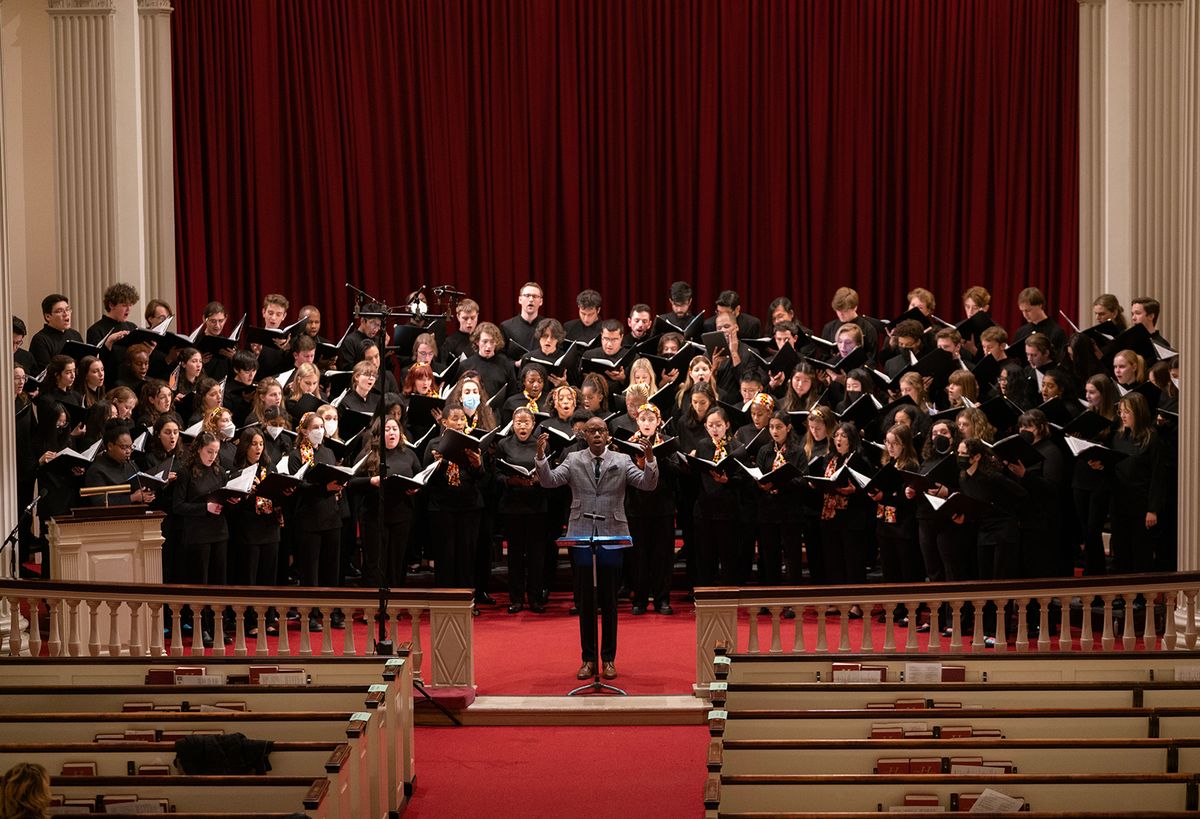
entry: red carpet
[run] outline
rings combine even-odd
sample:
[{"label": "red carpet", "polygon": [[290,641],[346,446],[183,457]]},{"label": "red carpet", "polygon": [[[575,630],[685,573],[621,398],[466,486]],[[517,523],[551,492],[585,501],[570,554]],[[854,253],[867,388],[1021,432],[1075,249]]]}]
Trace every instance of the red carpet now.
[{"label": "red carpet", "polygon": [[404,815],[408,819],[439,819],[467,817],[520,817],[524,819],[561,819],[574,816],[624,817],[628,819],[690,819],[703,816],[702,794],[706,773],[707,728],[700,726],[674,727],[528,727],[416,728],[417,787]]}]

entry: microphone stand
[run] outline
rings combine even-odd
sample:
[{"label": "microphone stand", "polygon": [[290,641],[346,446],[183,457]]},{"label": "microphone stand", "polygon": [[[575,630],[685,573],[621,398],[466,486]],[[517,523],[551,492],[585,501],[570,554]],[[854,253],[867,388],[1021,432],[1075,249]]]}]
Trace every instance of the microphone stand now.
[{"label": "microphone stand", "polygon": [[16,524],[0,546],[0,548],[6,547],[10,548],[9,559],[10,572],[12,579],[19,579],[19,567],[18,548],[19,531],[27,518],[31,518],[34,510],[39,502],[48,494],[44,492],[35,497],[22,511],[19,516]]}]

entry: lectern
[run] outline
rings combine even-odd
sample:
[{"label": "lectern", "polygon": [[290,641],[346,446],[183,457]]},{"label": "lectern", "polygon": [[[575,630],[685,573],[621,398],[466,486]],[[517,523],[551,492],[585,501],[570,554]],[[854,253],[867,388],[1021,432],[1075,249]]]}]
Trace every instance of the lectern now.
[{"label": "lectern", "polygon": [[[140,583],[162,585],[162,543],[161,526],[164,514],[139,505],[124,506],[75,508],[70,514],[53,518],[49,526],[51,577],[56,580],[107,583]],[[118,624],[124,646],[133,643],[129,632],[131,616],[128,606],[121,606]],[[88,617],[81,617],[78,626],[81,644],[87,645],[90,637]],[[149,646],[149,619],[144,611],[140,621],[145,632],[141,635],[140,645]],[[102,620],[100,646],[108,645],[107,624]],[[62,634],[70,634],[70,624],[64,619],[70,615],[63,611]]]}]

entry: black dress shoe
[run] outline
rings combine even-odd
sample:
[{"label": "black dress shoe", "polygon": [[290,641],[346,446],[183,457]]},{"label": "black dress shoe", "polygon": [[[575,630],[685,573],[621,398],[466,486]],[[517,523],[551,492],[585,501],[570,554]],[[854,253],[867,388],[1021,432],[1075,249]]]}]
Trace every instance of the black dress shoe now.
[{"label": "black dress shoe", "polygon": [[204,648],[214,648],[214,639],[212,633],[207,630],[202,630],[202,644]]},{"label": "black dress shoe", "polygon": [[321,621],[310,615],[309,622],[309,629],[310,633],[316,633],[323,632],[323,626]]},{"label": "black dress shoe", "polygon": [[508,606],[507,610],[509,614],[514,614],[518,613],[524,609],[523,604],[519,603],[515,603]]},{"label": "black dress shoe", "polygon": [[542,603],[536,602],[531,602],[529,608],[533,613],[542,614],[545,612],[545,607]]},{"label": "black dress shoe", "polygon": [[569,615],[574,616],[579,615],[579,610],[577,606],[572,605],[569,610]]},{"label": "black dress shoe", "polygon": [[482,604],[485,605],[496,605],[496,600],[490,595],[486,593],[477,593],[475,596],[475,601],[476,605]]},{"label": "black dress shoe", "polygon": [[669,603],[665,603],[656,607],[658,612],[663,615],[673,615],[674,611],[672,607]]},{"label": "black dress shoe", "polygon": [[332,629],[340,630],[345,628],[345,614],[339,611],[334,611],[330,617],[330,624]]},{"label": "black dress shoe", "polygon": [[576,676],[580,681],[594,677],[595,673],[595,663],[588,661],[583,663],[577,672]]},{"label": "black dress shoe", "polygon": [[642,606],[638,605],[632,606],[631,613],[634,615],[643,615],[646,613],[646,609]]}]

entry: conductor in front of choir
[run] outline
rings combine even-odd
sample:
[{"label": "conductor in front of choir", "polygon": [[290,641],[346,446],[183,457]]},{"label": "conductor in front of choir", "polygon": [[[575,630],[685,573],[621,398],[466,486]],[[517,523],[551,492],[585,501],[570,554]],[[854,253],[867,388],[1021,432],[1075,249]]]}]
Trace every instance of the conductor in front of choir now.
[{"label": "conductor in front of choir", "polygon": [[[645,468],[640,470],[629,456],[609,450],[609,432],[602,418],[592,417],[583,428],[582,436],[587,448],[570,453],[558,466],[552,468],[545,457],[549,434],[543,433],[538,437],[535,465],[541,486],[547,488],[570,485],[572,497],[567,532],[567,538],[586,538],[594,534],[603,537],[629,537],[629,532],[624,505],[626,486],[648,491],[655,489],[658,482],[658,468],[652,448],[652,439],[644,443]],[[615,665],[619,566],[604,566],[599,567],[597,584],[602,616],[603,642],[597,653],[596,613],[590,572],[576,571],[575,588],[579,611],[582,663],[577,675],[580,680],[594,676],[596,662],[603,662],[602,674],[605,679],[614,679],[617,675]]]}]

